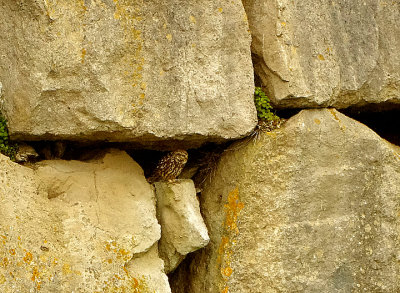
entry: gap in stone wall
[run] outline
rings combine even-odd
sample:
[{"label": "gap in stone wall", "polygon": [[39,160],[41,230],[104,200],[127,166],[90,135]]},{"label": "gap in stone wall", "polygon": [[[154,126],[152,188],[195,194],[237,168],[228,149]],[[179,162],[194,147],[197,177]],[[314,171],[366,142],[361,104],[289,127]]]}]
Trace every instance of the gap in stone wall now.
[{"label": "gap in stone wall", "polygon": [[[137,148],[137,146],[129,143],[103,142],[87,142],[65,141],[21,141],[17,142],[20,146],[26,144],[33,147],[39,156],[33,160],[29,160],[28,164],[44,160],[51,160],[55,159],[87,161],[101,157],[107,149],[114,148],[126,151],[141,167],[144,171],[146,179],[151,176],[161,158],[170,151],[162,151],[158,150]],[[197,148],[187,149],[189,158],[184,170],[179,178],[185,179],[196,178],[196,186],[200,185],[202,181],[208,178],[222,153],[232,142],[220,143],[222,144],[213,143],[209,143]]]},{"label": "gap in stone wall", "polygon": [[377,107],[373,108],[355,109],[345,109],[339,111],[342,113],[364,124],[370,128],[374,131],[380,136],[388,141],[393,144],[400,146],[400,104],[395,106],[390,108],[390,107],[381,108]]}]

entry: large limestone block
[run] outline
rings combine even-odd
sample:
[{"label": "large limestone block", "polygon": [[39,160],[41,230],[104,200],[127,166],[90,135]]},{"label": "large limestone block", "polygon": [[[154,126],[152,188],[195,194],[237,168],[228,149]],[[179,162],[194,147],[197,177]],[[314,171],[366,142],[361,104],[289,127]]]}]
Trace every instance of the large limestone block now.
[{"label": "large limestone block", "polygon": [[142,169],[125,152],[113,150],[92,162],[62,161],[44,161],[35,166],[36,171],[10,162],[5,156],[0,156],[0,254],[1,258],[0,271],[0,291],[7,293],[36,291],[43,292],[170,292],[168,281],[163,271],[163,262],[158,256],[157,242],[160,237],[160,227],[157,223],[154,192],[144,178]]},{"label": "large limestone block", "polygon": [[0,24],[0,81],[3,85],[3,95],[2,108],[9,121],[10,134],[14,139],[33,140],[44,139],[101,140],[137,142],[146,145],[152,141],[185,139],[185,144],[239,137],[249,132],[256,125],[256,113],[253,101],[254,86],[250,47],[251,38],[248,29],[247,19],[241,1],[213,1],[209,0],[193,1],[129,1],[125,0],[105,1],[32,1],[0,0],[0,12],[4,20]]},{"label": "large limestone block", "polygon": [[[257,141],[239,145],[223,155],[211,182],[207,181],[201,196],[202,211],[209,229],[210,243],[205,250],[199,251],[188,266],[189,271],[182,271],[180,284],[190,284],[180,292],[253,292],[257,293],[292,292],[400,292],[400,150],[383,139],[364,125],[345,116],[333,109],[304,110],[290,120],[281,129],[261,135]],[[189,275],[190,281],[183,282]]]},{"label": "large limestone block", "polygon": [[359,106],[378,103],[400,103],[400,36],[400,1],[379,1],[375,0],[357,1],[322,1],[308,0],[296,1],[276,0],[272,1],[254,0],[242,0],[249,19],[250,29],[253,37],[252,50],[255,56],[255,70],[273,101],[279,107],[308,107],[331,106],[342,108],[354,105]]},{"label": "large limestone block", "polygon": [[178,266],[188,253],[195,251],[206,246],[209,242],[208,232],[200,211],[199,202],[196,195],[196,190],[193,181],[189,179],[185,179],[170,183],[166,182],[156,182],[155,185],[157,201],[157,216],[161,225],[162,236],[159,242],[159,247],[160,257],[164,260],[165,266],[165,272],[168,273],[174,270]]}]

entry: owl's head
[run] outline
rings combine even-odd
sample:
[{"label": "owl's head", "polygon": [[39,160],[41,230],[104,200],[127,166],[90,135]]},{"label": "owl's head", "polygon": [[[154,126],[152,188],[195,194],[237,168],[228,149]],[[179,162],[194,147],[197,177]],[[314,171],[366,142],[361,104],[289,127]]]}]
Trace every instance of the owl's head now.
[{"label": "owl's head", "polygon": [[186,163],[188,159],[188,154],[186,150],[175,150],[177,151],[173,151],[172,156],[173,154],[173,157],[184,163]]}]

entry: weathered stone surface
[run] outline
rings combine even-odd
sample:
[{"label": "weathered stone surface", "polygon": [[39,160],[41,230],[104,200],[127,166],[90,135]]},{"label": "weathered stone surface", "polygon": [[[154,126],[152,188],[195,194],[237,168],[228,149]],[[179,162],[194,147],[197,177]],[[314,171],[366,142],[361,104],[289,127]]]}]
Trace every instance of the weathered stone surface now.
[{"label": "weathered stone surface", "polygon": [[[202,211],[210,234],[210,244],[203,250],[196,252],[188,271],[182,271],[180,277],[186,282],[181,282],[175,292],[355,292],[400,292],[400,244],[399,240],[400,224],[400,149],[390,144],[364,125],[347,117],[333,109],[304,110],[289,120],[281,129],[262,134],[258,140],[241,146],[224,154],[211,181],[207,180],[201,198]],[[185,289],[182,284],[189,284]]]},{"label": "weathered stone surface", "polygon": [[249,132],[256,125],[256,113],[253,101],[254,86],[247,19],[241,1],[133,1],[122,0],[110,1],[28,1],[0,0],[0,12],[4,20],[0,24],[0,80],[3,85],[3,110],[9,121],[9,128],[12,138],[27,140],[49,139],[130,141],[145,145],[155,141],[174,139],[186,144],[240,137]]},{"label": "weathered stone surface", "polygon": [[163,263],[157,252],[157,242],[160,237],[160,228],[156,220],[155,197],[154,192],[144,178],[142,169],[125,152],[113,150],[94,162],[62,161],[44,161],[36,165],[36,171],[10,162],[5,156],[0,156],[0,253],[1,257],[0,274],[0,292],[29,292],[34,290],[49,292],[170,292],[168,281],[163,271]]},{"label": "weathered stone surface", "polygon": [[282,108],[331,106],[342,108],[354,105],[360,106],[377,103],[400,103],[400,37],[400,21],[400,2],[368,0],[364,1],[321,1],[307,0],[299,1],[282,1],[242,0],[248,16],[250,28],[253,37],[252,50],[255,56],[255,69],[269,95],[277,106]]},{"label": "weathered stone surface", "polygon": [[209,240],[208,232],[200,212],[199,202],[196,195],[196,190],[192,180],[186,179],[171,183],[159,182],[155,183],[157,202],[157,216],[161,225],[162,236],[159,242],[159,249],[160,257],[164,260],[166,273],[173,271],[185,257],[189,253],[204,247],[208,244]]}]

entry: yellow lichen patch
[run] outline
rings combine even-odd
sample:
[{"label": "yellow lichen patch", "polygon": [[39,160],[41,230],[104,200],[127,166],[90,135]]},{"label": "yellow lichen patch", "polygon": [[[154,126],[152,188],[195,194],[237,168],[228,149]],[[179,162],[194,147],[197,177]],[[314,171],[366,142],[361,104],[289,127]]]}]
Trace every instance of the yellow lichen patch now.
[{"label": "yellow lichen patch", "polygon": [[37,267],[34,267],[32,273],[31,280],[35,282],[39,277],[39,272]]},{"label": "yellow lichen patch", "polygon": [[232,274],[233,271],[231,267],[227,267],[222,270],[222,274],[228,277]]},{"label": "yellow lichen patch", "polygon": [[223,224],[223,228],[224,234],[221,239],[220,245],[218,249],[217,264],[220,270],[222,278],[222,284],[220,284],[220,292],[227,292],[228,285],[227,287],[228,278],[233,274],[233,270],[231,266],[231,261],[233,253],[233,248],[236,243],[236,238],[239,233],[239,230],[237,224],[240,211],[244,208],[244,204],[240,201],[239,194],[239,190],[237,186],[235,189],[231,191],[228,195],[227,202],[224,206],[225,214],[225,219]]},{"label": "yellow lichen patch", "polygon": [[86,49],[84,48],[82,48],[81,59],[81,60],[82,65],[85,61]]},{"label": "yellow lichen patch", "polygon": [[64,275],[67,275],[72,273],[71,266],[68,264],[63,264],[62,271]]},{"label": "yellow lichen patch", "polygon": [[9,262],[8,258],[6,257],[5,256],[2,260],[0,265],[4,268],[6,268],[8,266]]},{"label": "yellow lichen patch", "polygon": [[315,118],[314,121],[315,123],[319,125],[321,122],[319,119]]},{"label": "yellow lichen patch", "polygon": [[6,279],[4,275],[2,274],[0,274],[0,284],[4,284],[6,281]]},{"label": "yellow lichen patch", "polygon": [[172,35],[171,34],[167,34],[166,36],[167,40],[171,42],[172,40]]},{"label": "yellow lichen patch", "polygon": [[332,115],[337,122],[338,120],[339,126],[340,128],[344,131],[346,127],[343,125],[342,124],[340,120],[337,116],[335,110],[332,108],[329,109],[329,110]]},{"label": "yellow lichen patch", "polygon": [[228,246],[230,240],[229,237],[225,236],[224,235],[221,239],[220,245],[218,249],[218,256],[217,263],[220,264],[221,262],[222,256],[223,256],[227,246]]},{"label": "yellow lichen patch", "polygon": [[139,105],[142,105],[143,103],[144,98],[145,100],[145,95],[144,93],[140,94],[139,98],[140,97]]},{"label": "yellow lichen patch", "polygon": [[30,252],[26,252],[25,257],[23,259],[26,264],[28,264],[32,262],[33,258],[32,254]]},{"label": "yellow lichen patch", "polygon": [[218,10],[218,12],[222,13],[223,12],[223,8],[219,7]]},{"label": "yellow lichen patch", "polygon": [[189,18],[190,22],[194,24],[196,23],[196,18],[192,15],[190,15]]},{"label": "yellow lichen patch", "polygon": [[233,231],[237,233],[239,232],[237,226],[237,218],[241,210],[244,206],[242,202],[240,202],[239,197],[239,191],[237,186],[233,191],[228,194],[228,203],[224,205],[225,213],[226,213],[225,224],[225,229]]},{"label": "yellow lichen patch", "polygon": [[318,57],[318,59],[324,61],[325,59],[323,55],[319,54]]},{"label": "yellow lichen patch", "polygon": [[146,292],[150,292],[149,288],[148,287],[144,277],[143,277],[140,279],[139,280],[133,277],[131,277],[131,285],[134,290],[133,292],[138,293]]},{"label": "yellow lichen patch", "polygon": [[109,242],[105,244],[105,249],[108,253],[110,257],[108,259],[107,257],[107,262],[118,261],[128,262],[132,257],[132,252],[129,251],[124,248],[120,247],[116,241],[114,240],[110,240]]},{"label": "yellow lichen patch", "polygon": [[81,7],[83,10],[84,11],[86,12],[87,10],[87,6],[86,8],[85,1],[83,0],[80,1]]},{"label": "yellow lichen patch", "polygon": [[104,282],[104,286],[102,292],[122,292],[145,293],[149,293],[151,292],[148,286],[144,276],[140,277],[139,279],[134,277],[130,275],[128,271],[125,268],[125,274],[115,274],[106,281]]},{"label": "yellow lichen patch", "polygon": [[335,112],[334,109],[330,108],[332,109],[329,109],[329,110],[336,121],[337,120],[339,123],[340,121]]},{"label": "yellow lichen patch", "polygon": [[128,251],[124,249],[119,249],[117,255],[117,257],[122,259],[126,259],[127,255],[128,257],[127,261],[128,260],[129,260],[131,255],[132,254]]}]

